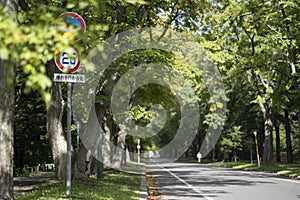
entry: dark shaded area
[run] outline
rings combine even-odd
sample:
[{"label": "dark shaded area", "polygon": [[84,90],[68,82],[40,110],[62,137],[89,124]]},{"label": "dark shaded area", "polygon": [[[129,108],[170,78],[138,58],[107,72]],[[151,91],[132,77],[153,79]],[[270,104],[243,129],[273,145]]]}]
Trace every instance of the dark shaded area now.
[{"label": "dark shaded area", "polygon": [[55,179],[55,173],[53,172],[44,172],[42,173],[36,174],[29,176],[19,177],[15,177],[14,180],[14,197],[19,196],[27,192],[29,192],[35,189],[39,186],[43,184],[47,184],[58,183],[59,181]]},{"label": "dark shaded area", "polygon": [[36,92],[25,92],[25,83],[27,75],[19,71],[16,80],[16,87],[15,94],[16,98],[14,132],[14,163],[15,167],[14,171],[15,175],[21,174],[27,172],[26,167],[30,167],[45,163],[52,163],[52,156],[47,133],[46,126],[46,109],[45,104],[43,100],[40,95]]}]

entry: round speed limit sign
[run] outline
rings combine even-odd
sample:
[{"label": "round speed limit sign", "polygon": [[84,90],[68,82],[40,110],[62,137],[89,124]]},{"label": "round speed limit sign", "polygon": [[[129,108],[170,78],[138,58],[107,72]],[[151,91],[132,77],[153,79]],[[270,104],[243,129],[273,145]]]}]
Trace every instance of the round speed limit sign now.
[{"label": "round speed limit sign", "polygon": [[55,63],[59,70],[65,73],[73,73],[77,71],[80,66],[80,61],[78,57],[78,54],[76,49],[70,47],[70,48],[60,52],[55,58]]}]

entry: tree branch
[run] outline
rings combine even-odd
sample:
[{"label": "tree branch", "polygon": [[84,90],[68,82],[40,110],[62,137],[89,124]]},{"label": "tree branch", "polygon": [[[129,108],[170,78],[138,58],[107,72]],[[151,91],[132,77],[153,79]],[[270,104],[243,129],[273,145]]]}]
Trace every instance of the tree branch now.
[{"label": "tree branch", "polygon": [[[242,24],[242,28],[250,40],[251,42],[251,50],[252,48],[251,56],[254,56],[255,52],[255,41],[254,40],[256,33],[255,33],[251,36],[250,34]],[[241,19],[243,19],[242,16]]]},{"label": "tree branch", "polygon": [[258,75],[259,79],[260,77],[261,82],[266,89],[270,88],[269,87],[269,84],[266,83],[261,76]]},{"label": "tree branch", "polygon": [[137,21],[136,20],[135,26],[138,26],[141,22],[148,8],[149,7],[145,5],[141,5],[138,9],[136,13],[136,17]]},{"label": "tree branch", "polygon": [[267,24],[266,26],[272,31],[276,33],[277,34],[281,35],[281,33],[273,28],[269,25]]},{"label": "tree branch", "polygon": [[[296,74],[295,59],[294,51],[293,50],[291,46],[291,36],[290,27],[288,23],[288,22],[285,23],[286,27],[287,35],[289,41],[290,41],[288,45],[288,49],[290,62],[289,62],[292,72],[292,74]],[[281,5],[281,10],[283,18],[285,19],[287,16],[283,7]]]},{"label": "tree branch", "polygon": [[[259,100],[258,103],[261,110],[264,116],[265,119],[265,117],[266,109],[263,103]],[[258,94],[258,98],[260,99],[263,98],[259,95],[261,94]]]}]

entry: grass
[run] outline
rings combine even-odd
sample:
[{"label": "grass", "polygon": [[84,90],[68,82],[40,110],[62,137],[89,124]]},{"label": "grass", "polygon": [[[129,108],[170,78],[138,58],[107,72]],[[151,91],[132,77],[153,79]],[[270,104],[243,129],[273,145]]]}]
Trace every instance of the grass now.
[{"label": "grass", "polygon": [[131,172],[136,174],[140,174],[144,173],[145,169],[145,163],[143,162],[137,163],[139,162],[127,162],[126,164],[121,166],[121,170],[127,172]]},{"label": "grass", "polygon": [[[105,171],[105,175],[102,180],[98,180],[93,178],[86,180],[72,180],[71,199],[77,200],[81,199],[106,200],[118,200],[139,199],[139,195],[141,180],[141,175],[132,174],[111,170]],[[61,183],[56,184],[49,186],[41,186],[36,190],[32,191],[31,193],[25,194],[16,198],[16,200],[54,200],[67,199],[65,194],[66,190],[66,186],[65,181]]]},{"label": "grass", "polygon": [[217,162],[212,164],[214,165],[226,167],[230,167],[236,169],[243,169],[259,171],[263,171],[272,172],[280,174],[289,174],[295,176],[300,176],[300,164],[299,162],[297,163],[288,164],[284,163],[274,163],[273,165],[269,164],[262,164],[260,168],[258,167],[256,163],[254,164],[250,164],[249,161],[241,161],[237,162]]}]

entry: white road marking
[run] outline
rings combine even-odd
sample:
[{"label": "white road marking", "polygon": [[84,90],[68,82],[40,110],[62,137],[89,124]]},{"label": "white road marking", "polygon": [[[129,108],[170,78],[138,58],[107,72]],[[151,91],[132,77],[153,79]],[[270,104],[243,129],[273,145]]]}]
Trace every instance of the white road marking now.
[{"label": "white road marking", "polygon": [[281,178],[274,178],[274,179],[282,181],[291,183],[295,183],[300,184],[300,181],[287,179]]},{"label": "white road marking", "polygon": [[208,195],[210,194],[207,194],[196,188],[188,183],[184,180],[179,177],[168,169],[164,167],[159,164],[157,164],[159,167],[166,171],[178,180],[183,183],[191,189],[197,193],[202,196],[207,200],[214,200],[213,198]]}]

